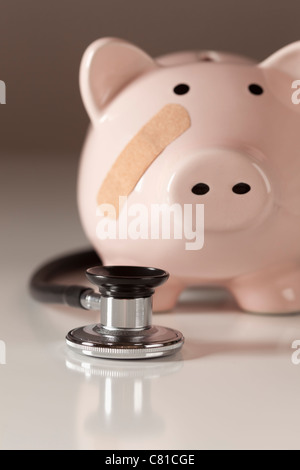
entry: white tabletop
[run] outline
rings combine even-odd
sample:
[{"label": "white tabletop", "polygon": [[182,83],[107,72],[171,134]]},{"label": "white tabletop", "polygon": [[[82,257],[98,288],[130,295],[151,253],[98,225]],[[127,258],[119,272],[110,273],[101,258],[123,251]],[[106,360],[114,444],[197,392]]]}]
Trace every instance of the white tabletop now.
[{"label": "white tabletop", "polygon": [[174,312],[154,315],[154,323],[176,328],[184,332],[185,344],[181,352],[168,358],[132,362],[91,359],[71,353],[64,344],[64,336],[72,328],[97,321],[97,314],[64,307],[40,305],[29,298],[27,283],[31,272],[40,263],[52,257],[87,246],[77,216],[75,196],[76,157],[66,156],[56,157],[3,156],[0,176],[1,192],[1,276],[0,351],[0,368],[0,449],[290,449],[300,449],[299,407],[300,367],[292,363],[292,343],[300,337],[300,316],[274,317],[248,315],[240,312],[223,292],[186,292]]}]

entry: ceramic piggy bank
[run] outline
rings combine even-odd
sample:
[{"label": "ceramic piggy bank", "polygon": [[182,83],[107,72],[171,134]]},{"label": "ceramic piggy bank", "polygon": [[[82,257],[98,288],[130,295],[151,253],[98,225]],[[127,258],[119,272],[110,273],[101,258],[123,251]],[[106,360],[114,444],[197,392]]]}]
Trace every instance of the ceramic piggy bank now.
[{"label": "ceramic piggy bank", "polygon": [[289,45],[259,64],[238,55],[209,51],[176,53],[154,59],[137,47],[120,39],[106,38],[94,42],[84,54],[80,72],[81,93],[91,124],[82,153],[78,185],[79,210],[85,232],[106,265],[132,265],[155,266],[168,270],[171,275],[169,282],[157,291],[155,310],[172,309],[181,291],[189,286],[222,286],[230,291],[243,310],[261,313],[287,313],[300,312],[300,42]]}]

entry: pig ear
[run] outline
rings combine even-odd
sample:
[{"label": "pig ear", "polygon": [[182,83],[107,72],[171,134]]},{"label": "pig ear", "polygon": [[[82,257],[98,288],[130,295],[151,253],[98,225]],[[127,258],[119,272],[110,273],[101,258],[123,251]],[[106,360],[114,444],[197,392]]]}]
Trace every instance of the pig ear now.
[{"label": "pig ear", "polygon": [[281,49],[272,55],[260,64],[260,67],[266,69],[274,69],[280,71],[289,75],[293,78],[300,78],[300,40]]},{"label": "pig ear", "polygon": [[92,43],[85,52],[83,56],[80,68],[80,88],[84,104],[89,115],[92,121],[96,120],[104,109],[121,90],[134,79],[140,75],[157,67],[153,59],[140,49],[132,44],[122,40],[114,38],[103,38]]}]

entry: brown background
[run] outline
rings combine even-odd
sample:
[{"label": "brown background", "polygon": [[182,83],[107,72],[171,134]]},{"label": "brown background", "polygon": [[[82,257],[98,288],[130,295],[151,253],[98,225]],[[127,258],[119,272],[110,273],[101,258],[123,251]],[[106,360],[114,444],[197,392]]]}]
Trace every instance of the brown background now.
[{"label": "brown background", "polygon": [[7,104],[0,106],[1,152],[69,154],[79,154],[88,121],[86,114],[82,106],[78,88],[78,69],[81,57],[88,44],[102,36],[118,36],[134,42],[155,56],[173,50],[195,48],[219,49],[243,53],[261,60],[285,44],[300,39],[300,0],[80,0],[0,0],[0,78],[7,84]]}]

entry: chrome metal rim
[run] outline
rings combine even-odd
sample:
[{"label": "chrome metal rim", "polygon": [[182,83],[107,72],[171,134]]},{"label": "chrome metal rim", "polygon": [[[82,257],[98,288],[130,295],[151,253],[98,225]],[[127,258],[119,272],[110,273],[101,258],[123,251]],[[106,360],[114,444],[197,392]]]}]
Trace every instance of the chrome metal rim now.
[{"label": "chrome metal rim", "polygon": [[75,329],[69,332],[66,338],[67,345],[76,352],[86,356],[110,359],[145,359],[166,356],[174,353],[181,349],[184,342],[184,337],[179,331],[160,326],[154,326],[141,330],[125,330],[112,331],[105,328],[100,324],[97,324]]}]

